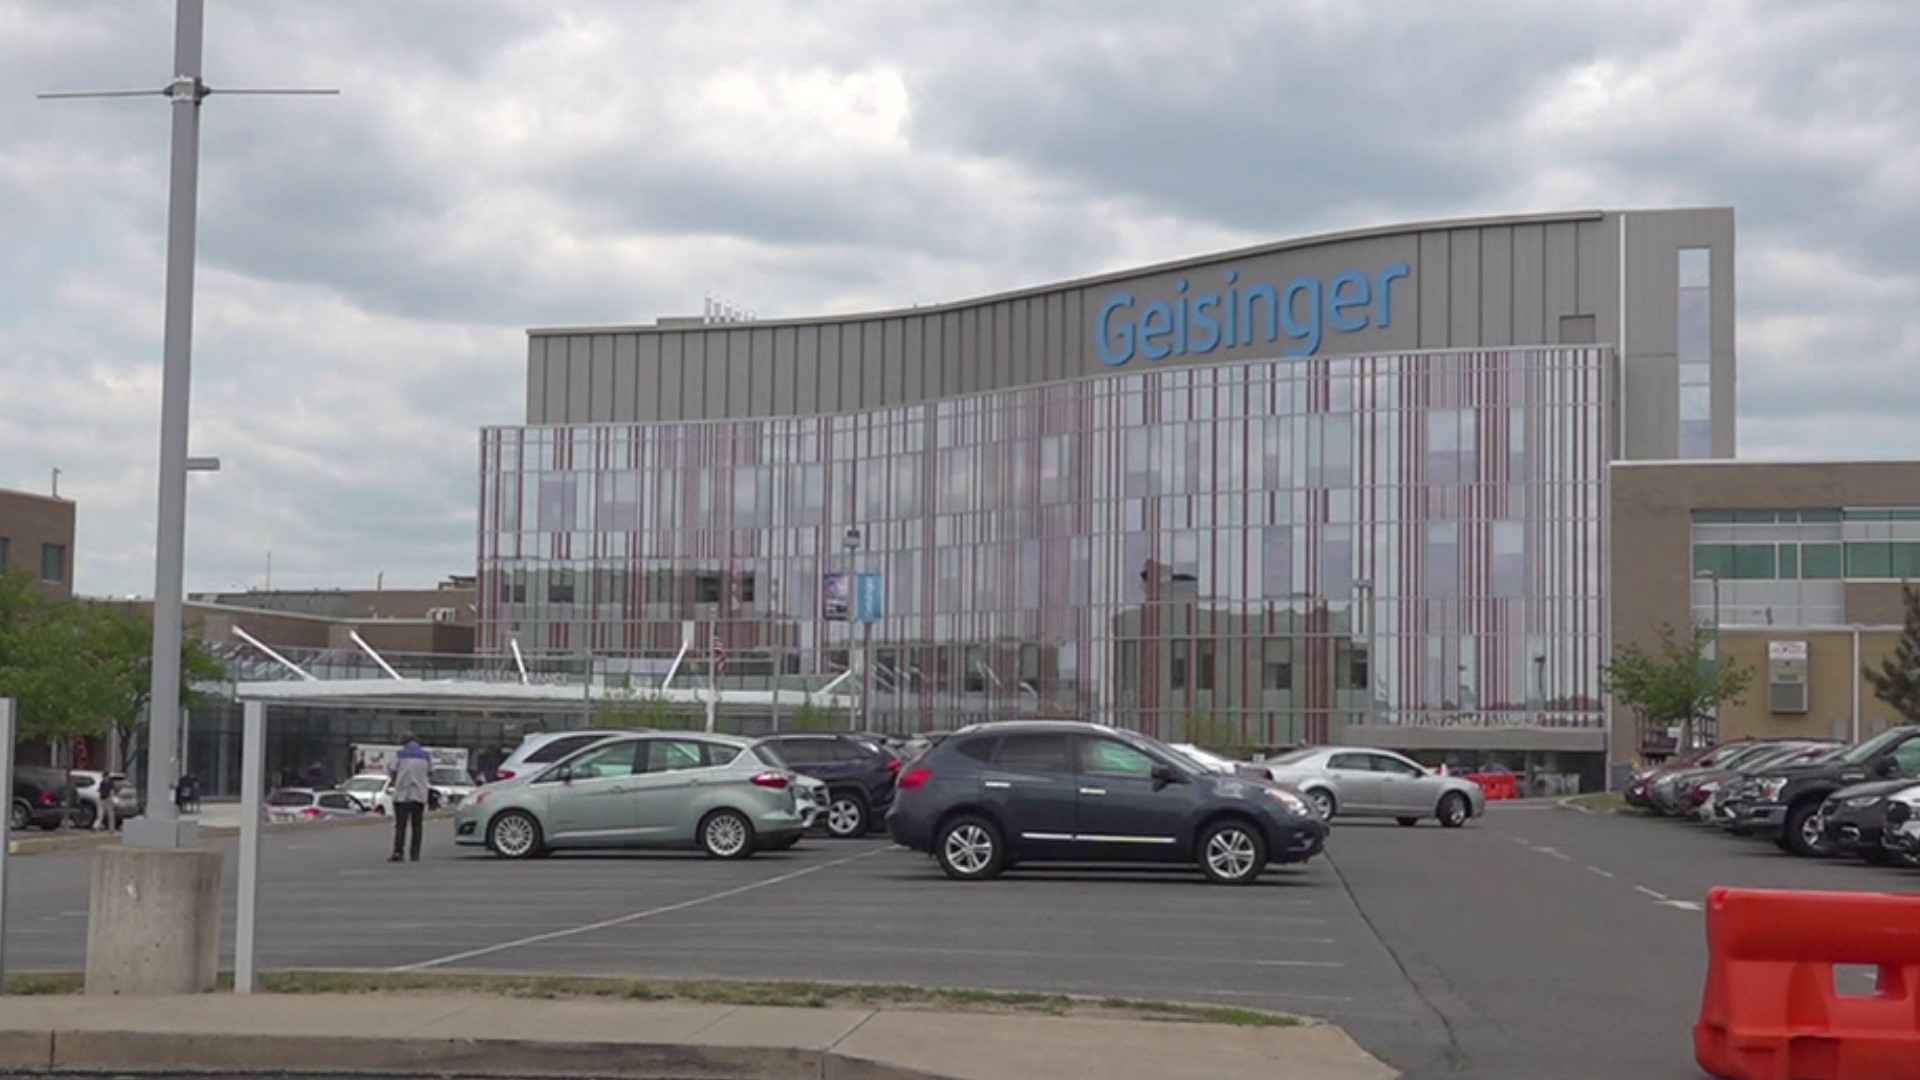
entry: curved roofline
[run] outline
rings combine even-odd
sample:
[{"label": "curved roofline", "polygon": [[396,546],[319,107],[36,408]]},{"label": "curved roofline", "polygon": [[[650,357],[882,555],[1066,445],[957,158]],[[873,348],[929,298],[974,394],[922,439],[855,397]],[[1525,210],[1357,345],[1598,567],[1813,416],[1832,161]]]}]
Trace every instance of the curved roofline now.
[{"label": "curved roofline", "polygon": [[736,322],[692,323],[684,326],[626,325],[617,324],[571,327],[529,328],[528,337],[561,336],[606,333],[684,333],[852,323],[952,312],[989,304],[1127,281],[1237,259],[1246,259],[1341,243],[1437,231],[1600,220],[1613,211],[1594,209],[1531,214],[1486,216],[1396,224],[1318,234],[1174,260],[1156,264],[1001,292],[962,300],[868,312]]}]

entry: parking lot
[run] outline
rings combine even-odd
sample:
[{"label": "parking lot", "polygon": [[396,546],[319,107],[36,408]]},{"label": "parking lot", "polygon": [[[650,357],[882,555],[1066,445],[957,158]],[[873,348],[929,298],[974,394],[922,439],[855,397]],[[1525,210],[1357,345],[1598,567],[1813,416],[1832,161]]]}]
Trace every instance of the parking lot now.
[{"label": "parking lot", "polygon": [[[1338,1022],[1372,1051],[1413,1076],[1695,1077],[1689,1039],[1706,961],[1699,903],[1713,884],[1914,891],[1920,873],[1784,857],[1770,843],[1734,841],[1684,822],[1578,812],[1548,803],[1503,804],[1462,830],[1338,822],[1328,858],[1270,873],[1253,888],[1208,887],[1190,870],[1021,869],[996,882],[960,884],[886,841],[808,841],[793,852],[728,863],[682,854],[559,855],[536,863],[508,863],[453,847],[447,822],[434,822],[424,863],[389,866],[383,829],[325,828],[271,833],[264,857],[261,957],[266,966],[843,980],[1059,991],[1220,1002],[1293,1011]],[[84,960],[89,855],[73,851],[21,858],[12,877],[7,954],[14,969],[78,969]]]}]

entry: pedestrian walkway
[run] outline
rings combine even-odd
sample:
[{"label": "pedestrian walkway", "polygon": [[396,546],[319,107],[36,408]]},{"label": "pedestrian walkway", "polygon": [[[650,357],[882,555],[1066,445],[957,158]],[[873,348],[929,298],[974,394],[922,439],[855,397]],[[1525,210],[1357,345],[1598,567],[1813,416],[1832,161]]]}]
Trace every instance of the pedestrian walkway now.
[{"label": "pedestrian walkway", "polygon": [[1103,1080],[1162,1080],[1173,1075],[1233,1080],[1286,1076],[1293,1080],[1390,1080],[1397,1075],[1332,1026],[1262,1027],[1009,1013],[957,1013],[901,1009],[753,1007],[596,999],[535,999],[456,994],[222,995],[115,999],[109,1008],[81,1008],[73,997],[9,998],[0,1013],[0,1071],[273,1072],[372,1072],[396,1075],[685,1077],[694,1075],[737,1080],[856,1077],[866,1080],[1041,1080],[1098,1076]]}]

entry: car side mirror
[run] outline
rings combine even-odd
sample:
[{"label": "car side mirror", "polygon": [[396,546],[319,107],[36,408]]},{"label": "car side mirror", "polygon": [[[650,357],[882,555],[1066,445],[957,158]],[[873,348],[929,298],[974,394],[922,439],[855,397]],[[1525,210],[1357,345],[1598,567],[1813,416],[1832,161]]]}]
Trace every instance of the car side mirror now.
[{"label": "car side mirror", "polygon": [[1172,784],[1187,782],[1185,776],[1170,766],[1163,764],[1156,764],[1153,769],[1152,776],[1154,790],[1159,791]]},{"label": "car side mirror", "polygon": [[1893,778],[1899,776],[1899,762],[1889,754],[1876,759],[1873,768],[1876,775],[1885,778]]},{"label": "car side mirror", "polygon": [[549,775],[552,780],[562,783],[571,783],[574,777],[573,771],[570,765],[559,765]]}]

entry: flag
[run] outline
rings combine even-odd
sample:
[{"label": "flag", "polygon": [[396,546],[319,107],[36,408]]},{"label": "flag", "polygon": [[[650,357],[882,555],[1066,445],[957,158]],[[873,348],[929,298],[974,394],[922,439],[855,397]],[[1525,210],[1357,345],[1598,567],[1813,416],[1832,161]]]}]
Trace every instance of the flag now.
[{"label": "flag", "polygon": [[712,638],[712,668],[716,677],[724,673],[726,658],[726,650],[723,642],[717,634]]}]

